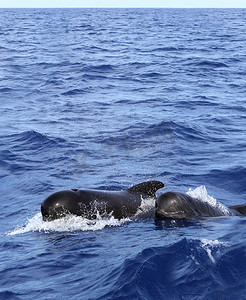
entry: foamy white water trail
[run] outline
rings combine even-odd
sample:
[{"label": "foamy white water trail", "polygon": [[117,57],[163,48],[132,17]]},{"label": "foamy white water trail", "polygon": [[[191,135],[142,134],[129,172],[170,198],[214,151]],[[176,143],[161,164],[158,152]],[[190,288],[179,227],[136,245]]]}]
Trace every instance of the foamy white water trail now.
[{"label": "foamy white water trail", "polygon": [[25,226],[16,228],[11,232],[7,235],[14,235],[21,234],[29,232],[43,232],[47,233],[52,232],[62,232],[85,231],[93,231],[100,230],[108,226],[120,226],[125,223],[130,221],[130,219],[126,219],[118,220],[111,216],[111,217],[103,219],[98,215],[97,219],[91,220],[78,216],[73,215],[69,215],[63,218],[48,222],[42,220],[42,216],[41,213],[37,213],[35,216],[28,220],[27,224]]}]

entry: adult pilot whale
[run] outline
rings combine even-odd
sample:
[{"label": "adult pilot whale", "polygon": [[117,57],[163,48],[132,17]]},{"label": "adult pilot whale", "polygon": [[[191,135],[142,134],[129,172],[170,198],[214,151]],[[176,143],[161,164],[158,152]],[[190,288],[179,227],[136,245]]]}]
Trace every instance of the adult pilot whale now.
[{"label": "adult pilot whale", "polygon": [[51,221],[63,217],[68,214],[72,214],[85,217],[89,219],[95,219],[98,213],[102,216],[106,216],[111,215],[118,219],[134,216],[141,205],[141,201],[150,197],[154,197],[157,190],[164,187],[163,183],[159,181],[147,181],[133,186],[126,190],[122,191],[112,191],[90,190],[81,190],[75,189],[56,192],[46,198],[41,205],[41,211],[44,221]]},{"label": "adult pilot whale", "polygon": [[201,200],[182,193],[176,192],[167,192],[162,194],[157,198],[155,214],[157,218],[185,219],[189,219],[201,217],[207,217],[230,216],[235,216],[246,215],[246,205],[237,205],[229,207],[223,206],[223,210],[220,206],[213,206],[207,202]]}]

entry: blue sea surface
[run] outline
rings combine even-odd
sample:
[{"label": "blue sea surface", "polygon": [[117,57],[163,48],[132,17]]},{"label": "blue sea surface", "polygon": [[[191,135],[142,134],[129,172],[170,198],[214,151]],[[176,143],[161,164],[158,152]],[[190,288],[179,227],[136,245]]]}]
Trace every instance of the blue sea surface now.
[{"label": "blue sea surface", "polygon": [[121,190],[146,180],[160,180],[166,185],[159,193],[171,190],[196,193],[200,197],[226,205],[246,204],[246,37],[246,9],[0,9],[0,16],[0,276],[0,299],[145,299],[246,299],[246,217],[229,217],[205,218],[195,221],[159,220],[151,216],[155,204],[153,199],[144,203],[143,214],[133,220],[129,219],[117,220],[112,217],[93,220],[72,216],[51,222],[41,221],[40,204],[50,194],[59,190],[75,188]]}]

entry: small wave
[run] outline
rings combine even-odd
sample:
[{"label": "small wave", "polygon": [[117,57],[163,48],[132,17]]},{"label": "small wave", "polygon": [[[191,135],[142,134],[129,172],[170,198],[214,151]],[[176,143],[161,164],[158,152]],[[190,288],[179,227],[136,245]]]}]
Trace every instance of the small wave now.
[{"label": "small wave", "polygon": [[13,91],[13,89],[5,87],[6,88],[0,88],[0,93],[9,93]]},{"label": "small wave", "polygon": [[1,159],[0,161],[5,160],[15,160],[17,157],[12,151],[8,150],[3,150],[1,151],[0,152]]},{"label": "small wave", "polygon": [[198,61],[196,60],[194,61],[189,62],[185,65],[191,66],[198,67],[206,69],[211,69],[224,68],[228,68],[229,66],[225,63],[217,61],[209,60],[200,60]]},{"label": "small wave", "polygon": [[96,143],[104,143],[108,145],[112,145],[127,149],[136,147],[137,148],[141,146],[149,145],[149,142],[152,141],[154,146],[159,141],[173,142],[173,122],[166,122],[164,121],[157,124],[149,125],[142,123],[137,125],[137,126],[125,128],[116,134],[109,137],[97,139]]},{"label": "small wave", "polygon": [[[3,170],[9,171],[12,173],[14,173],[20,171],[26,172],[28,170],[34,170],[38,169],[33,165],[34,161],[31,160],[30,157],[26,158],[22,155],[14,154],[12,151],[8,150],[2,150],[4,151],[0,151],[0,167],[3,169],[1,170],[3,173]],[[5,173],[3,176],[4,177]],[[1,174],[0,177],[2,176]]]},{"label": "small wave", "polygon": [[205,60],[200,62],[199,62],[195,65],[200,66],[211,67],[215,68],[228,67],[230,67],[226,64],[221,62],[209,61]]},{"label": "small wave", "polygon": [[33,130],[30,131],[26,131],[18,134],[14,134],[8,137],[11,141],[12,142],[16,143],[16,147],[20,148],[19,147],[21,143],[22,146],[28,146],[28,149],[34,150],[37,149],[41,150],[42,149],[46,146],[52,147],[53,146],[58,146],[56,145],[62,142],[63,144],[65,141],[64,139],[53,137],[49,137],[46,135]]},{"label": "small wave", "polygon": [[62,95],[67,96],[71,96],[75,95],[84,94],[89,92],[89,89],[85,88],[87,89],[72,89],[62,93]]},{"label": "small wave", "polygon": [[195,190],[189,189],[190,190],[186,193],[192,197],[199,199],[201,201],[207,202],[210,205],[218,209],[225,215],[231,215],[231,213],[229,209],[224,205],[216,200],[216,199],[209,195],[208,194],[205,186],[201,185],[203,186],[197,187]]},{"label": "small wave", "polygon": [[37,213],[35,216],[28,220],[27,225],[15,229],[11,232],[7,234],[11,236],[14,235],[22,234],[30,232],[42,232],[46,233],[55,232],[63,232],[86,231],[95,231],[100,230],[106,227],[116,226],[120,226],[131,220],[129,219],[124,219],[120,220],[116,219],[112,216],[104,219],[100,217],[100,215],[97,216],[97,219],[91,220],[78,216],[73,215],[69,215],[63,218],[48,222],[43,221],[41,213]]},{"label": "small wave", "polygon": [[[230,249],[227,243],[221,242],[217,240],[191,240],[184,238],[170,245],[159,247],[146,248],[135,257],[131,259],[127,259],[123,264],[108,275],[104,285],[108,287],[108,292],[98,299],[141,299],[143,294],[146,299],[186,299],[197,299],[197,289],[203,296],[202,300],[208,295],[218,292],[225,286],[230,285],[230,276],[235,277],[235,270],[233,267],[237,267],[239,260],[232,264],[232,268],[228,269],[227,259],[236,251]],[[243,267],[240,267],[238,272],[239,280],[232,285],[239,288],[244,277],[245,271]],[[227,267],[227,277],[223,275]],[[242,254],[243,250],[241,247],[238,252]]]},{"label": "small wave", "polygon": [[215,142],[221,141],[221,139],[217,137],[209,136],[207,134],[203,129],[196,126],[190,126],[182,124],[174,123],[174,133],[176,138],[179,139],[187,141],[193,141],[191,142],[198,141],[217,141]]},{"label": "small wave", "polygon": [[246,176],[246,168],[243,166],[233,166],[233,167],[225,169],[214,169],[209,172],[207,176],[208,177],[208,181],[214,181],[216,177],[217,186],[219,187],[219,186],[226,189],[226,190],[230,190],[234,191],[238,193],[244,193],[246,190],[245,180]]},{"label": "small wave", "polygon": [[181,47],[170,46],[168,47],[161,47],[153,49],[153,51],[163,52],[176,51],[184,50],[184,49],[183,47],[179,48]]},{"label": "small wave", "polygon": [[147,72],[149,73],[145,73],[141,74],[141,76],[139,77],[144,78],[156,78],[163,77],[164,75],[164,74],[157,72]]},{"label": "small wave", "polygon": [[170,122],[162,121],[162,122],[155,124],[151,125],[148,127],[148,131],[149,135],[153,136],[161,134],[172,134],[173,132],[173,128],[175,124],[174,122]]},{"label": "small wave", "polygon": [[97,65],[85,67],[83,71],[86,72],[105,72],[114,71],[115,67],[109,64],[103,64],[101,65]]},{"label": "small wave", "polygon": [[20,296],[21,298],[21,294],[15,293],[11,291],[5,290],[7,291],[1,291],[0,294],[0,299],[8,299],[17,300],[21,299]]}]

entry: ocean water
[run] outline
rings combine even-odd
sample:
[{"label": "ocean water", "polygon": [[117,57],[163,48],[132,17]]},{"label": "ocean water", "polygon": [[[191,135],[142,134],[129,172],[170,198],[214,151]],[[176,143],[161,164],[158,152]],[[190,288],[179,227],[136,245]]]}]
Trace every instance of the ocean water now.
[{"label": "ocean water", "polygon": [[246,203],[246,80],[245,40],[246,24],[246,10],[242,9],[0,9],[0,18],[0,219],[0,299],[217,299],[246,299],[246,268],[245,217],[230,217],[206,218],[194,221],[158,220],[153,217],[154,199],[148,199],[143,205],[144,213],[133,220],[129,219],[117,220],[112,217],[87,220],[73,215],[50,223],[41,221],[40,204],[51,193],[62,189],[81,188],[121,190],[147,180],[161,180],[166,186],[159,193],[170,190],[193,193],[207,201],[213,201],[226,206]]}]

